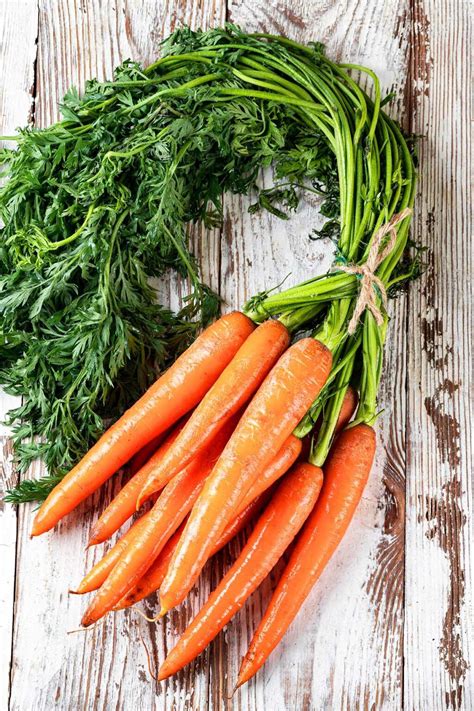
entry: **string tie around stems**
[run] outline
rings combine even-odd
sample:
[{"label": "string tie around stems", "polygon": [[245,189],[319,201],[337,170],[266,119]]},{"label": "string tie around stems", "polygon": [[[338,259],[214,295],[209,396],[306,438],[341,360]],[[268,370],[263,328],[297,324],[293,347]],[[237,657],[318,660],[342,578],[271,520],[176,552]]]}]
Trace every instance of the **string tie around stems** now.
[{"label": "string tie around stems", "polygon": [[[362,265],[352,264],[336,266],[336,270],[361,277],[360,290],[348,328],[349,336],[354,333],[362,315],[367,308],[371,312],[378,326],[383,325],[383,316],[381,310],[377,304],[377,294],[381,299],[385,309],[387,305],[387,294],[385,286],[382,281],[376,274],[377,269],[394,248],[397,240],[396,226],[412,213],[412,209],[407,207],[399,213],[393,215],[391,219],[379,228],[372,241],[366,262]],[[387,234],[390,238],[382,250],[382,244]]]}]

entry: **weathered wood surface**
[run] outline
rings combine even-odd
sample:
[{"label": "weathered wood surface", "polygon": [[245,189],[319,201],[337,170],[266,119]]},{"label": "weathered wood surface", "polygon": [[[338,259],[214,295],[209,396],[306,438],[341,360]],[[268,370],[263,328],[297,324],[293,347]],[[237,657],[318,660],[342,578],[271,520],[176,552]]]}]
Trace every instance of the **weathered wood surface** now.
[{"label": "weathered wood surface", "polygon": [[[147,62],[155,56],[160,38],[181,21],[198,27],[222,24],[226,18],[252,29],[280,32],[302,40],[325,40],[330,55],[368,64],[381,75],[384,89],[397,92],[395,110],[408,129],[425,136],[420,143],[421,175],[414,233],[427,247],[428,272],[409,294],[395,301],[381,402],[378,460],[363,501],[346,538],[284,640],[257,678],[229,700],[239,662],[275,582],[270,579],[204,655],[177,678],[159,687],[150,679],[141,637],[155,659],[161,659],[240,548],[237,541],[209,564],[200,586],[185,605],[160,626],[151,625],[130,613],[114,616],[91,631],[65,635],[78,624],[83,601],[66,593],[101,552],[84,552],[94,509],[111,497],[112,485],[45,538],[28,541],[33,509],[24,506],[17,514],[7,505],[0,512],[0,710],[115,709],[198,709],[301,710],[318,709],[473,709],[472,684],[472,493],[470,476],[472,415],[469,409],[471,302],[469,207],[468,3],[460,0],[442,2],[357,0],[236,0],[190,0],[173,3],[161,0],[103,2],[99,0],[8,0],[0,6],[1,134],[9,133],[31,117],[41,126],[57,118],[57,101],[70,84],[81,85],[88,76],[110,77],[113,67],[125,56]],[[232,306],[289,273],[293,282],[330,264],[330,246],[308,241],[307,234],[316,217],[314,205],[304,205],[288,224],[266,215],[248,216],[245,199],[227,198],[223,233],[197,233],[193,238],[206,275]],[[3,429],[3,479],[12,482],[7,434]],[[162,298],[176,304],[180,293],[177,283],[170,283]],[[12,401],[1,400],[1,415]]]}]

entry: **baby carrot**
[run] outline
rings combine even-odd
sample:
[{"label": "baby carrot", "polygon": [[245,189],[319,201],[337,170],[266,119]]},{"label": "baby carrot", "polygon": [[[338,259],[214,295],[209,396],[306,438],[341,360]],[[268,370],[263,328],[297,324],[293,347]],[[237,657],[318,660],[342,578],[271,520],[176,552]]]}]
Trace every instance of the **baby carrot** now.
[{"label": "baby carrot", "polygon": [[256,328],[245,341],[227,366],[196,408],[173,445],[152,471],[139,496],[138,505],[150,495],[161,488],[164,475],[170,477],[177,473],[197,454],[205,448],[222,426],[239,410],[248,402],[289,343],[289,334],[284,325],[275,320],[268,320]]},{"label": "baby carrot", "polygon": [[159,670],[159,680],[163,680],[176,672],[191,661],[202,651],[243,605],[252,592],[257,588],[276,563],[299,530],[314,506],[322,485],[323,477],[321,469],[308,463],[298,463],[285,477],[268,505],[260,517],[241,554],[184,633],[175,647],[168,655]]},{"label": "baby carrot", "polygon": [[242,344],[254,329],[254,324],[241,312],[234,312],[223,317],[206,329],[176,361],[118,421],[110,427],[79,463],[75,466],[53,490],[38,511],[33,525],[32,536],[40,535],[55,526],[60,519],[71,511],[82,501],[95,491],[142,447],[171,426],[199,402],[234,356]]},{"label": "baby carrot", "polygon": [[162,614],[181,602],[196,580],[216,541],[233,517],[239,503],[294,429],[322,388],[330,372],[332,358],[330,352],[322,343],[310,338],[304,338],[294,344],[285,352],[269,374],[247,408],[199,496],[177,547],[161,589]]},{"label": "baby carrot", "polygon": [[369,425],[359,424],[342,432],[336,440],[324,469],[324,483],[321,495],[298,540],[262,620],[254,636],[240,669],[237,686],[244,684],[257,672],[281,639],[342,539],[349,525],[368,479],[375,452],[375,432]]}]

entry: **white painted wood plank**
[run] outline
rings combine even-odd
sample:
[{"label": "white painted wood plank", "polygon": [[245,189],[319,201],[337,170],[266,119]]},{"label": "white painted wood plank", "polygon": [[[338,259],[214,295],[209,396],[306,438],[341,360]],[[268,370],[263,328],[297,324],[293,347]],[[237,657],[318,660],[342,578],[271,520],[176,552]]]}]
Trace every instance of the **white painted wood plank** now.
[{"label": "white painted wood plank", "polygon": [[[378,424],[378,456],[364,498],[344,541],[277,650],[256,678],[236,694],[236,708],[262,709],[270,703],[272,709],[399,709],[402,702],[403,642],[403,525],[405,392],[405,370],[397,367],[405,347],[405,299],[398,299],[392,306],[395,316],[391,325],[381,405],[385,410]],[[241,0],[230,4],[230,19],[250,30],[283,33],[298,40],[323,40],[330,56],[364,64],[378,71],[385,91],[394,90],[403,97],[407,66],[409,29],[400,17],[407,4],[346,1],[336,2],[260,2]],[[229,200],[222,260],[224,293],[231,303],[241,303],[249,294],[276,284],[290,271],[289,285],[324,271],[328,267],[329,245],[311,242],[306,237],[317,217],[316,208],[306,205],[286,224],[264,213],[251,218],[246,212],[246,198]],[[230,693],[242,656],[269,597],[271,585],[266,584],[226,632],[228,678],[213,680],[212,689],[216,701]]]},{"label": "white painted wood plank", "polygon": [[420,141],[420,178],[415,233],[426,244],[428,268],[419,289],[413,289],[409,295],[410,333],[408,405],[406,563],[405,708],[438,710],[474,708],[473,644],[474,628],[473,608],[472,441],[473,426],[472,395],[472,235],[470,125],[471,62],[468,58],[473,38],[468,3],[449,0],[441,3],[430,0],[413,4],[413,131],[425,137]]},{"label": "white painted wood plank", "polygon": [[[3,79],[0,83],[0,135],[12,135],[18,126],[26,123],[32,109],[34,77],[34,64],[36,53],[37,19],[36,2],[32,0],[9,0],[3,3],[0,13],[0,75]],[[17,514],[15,509],[2,501],[5,490],[13,486],[12,456],[7,427],[0,421],[0,685],[0,708],[7,709],[10,692],[10,670],[12,641],[17,525]],[[8,410],[19,404],[19,400],[0,392],[0,420],[2,422]]]}]

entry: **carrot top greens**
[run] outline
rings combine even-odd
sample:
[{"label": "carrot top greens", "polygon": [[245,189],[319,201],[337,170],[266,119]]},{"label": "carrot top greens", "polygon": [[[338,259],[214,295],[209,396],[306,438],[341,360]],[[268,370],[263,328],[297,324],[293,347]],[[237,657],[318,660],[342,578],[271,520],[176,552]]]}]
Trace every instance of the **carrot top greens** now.
[{"label": "carrot top greens", "polygon": [[[327,218],[322,233],[338,242],[336,263],[364,263],[376,229],[413,202],[415,177],[411,150],[397,125],[384,114],[376,75],[358,66],[339,65],[327,59],[320,43],[303,46],[280,37],[247,34],[231,24],[222,29],[194,32],[187,28],[176,31],[162,45],[162,57],[146,69],[131,60],[121,64],[111,82],[89,81],[82,96],[72,89],[64,98],[61,109],[63,120],[43,130],[28,126],[15,137],[16,149],[1,151],[8,180],[0,192],[1,239],[0,244],[0,382],[9,392],[23,397],[22,405],[10,413],[17,459],[22,471],[37,457],[43,458],[50,475],[38,481],[24,481],[7,496],[12,503],[42,499],[103,431],[103,417],[114,418],[142,393],[160,369],[175,358],[200,328],[216,315],[220,300],[201,281],[186,238],[189,223],[201,221],[208,227],[221,224],[223,192],[258,193],[253,210],[264,208],[283,218],[297,207],[303,189],[321,195],[321,213]],[[331,348],[335,364],[329,383],[298,431],[304,435],[321,412],[325,415],[313,461],[324,460],[347,384],[354,379],[360,382],[361,396],[357,421],[372,422],[376,415],[376,393],[385,331],[366,312],[355,334],[347,336],[347,324],[359,286],[355,275],[335,272],[280,293],[262,293],[248,304],[246,313],[256,320],[277,314],[291,330],[314,325],[317,336]],[[170,268],[189,281],[189,295],[182,311],[174,315],[160,304],[148,278],[161,278]],[[391,289],[413,275],[413,266],[397,271],[407,240],[409,219],[399,227],[397,243],[378,271],[385,286]],[[271,190],[258,188],[259,169],[273,164],[277,181]],[[351,75],[362,71],[369,75],[375,88],[370,99]],[[355,357],[362,352],[362,367]]]}]

